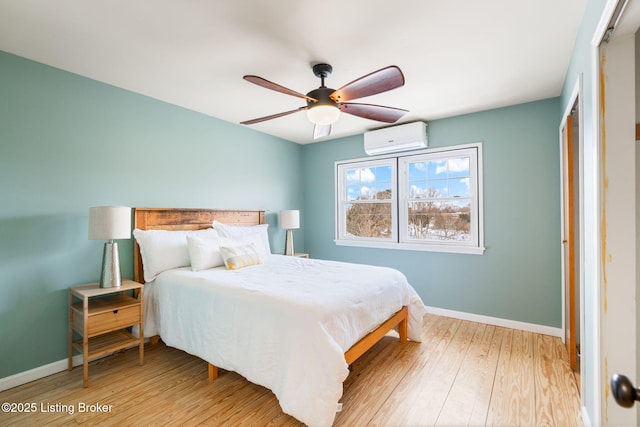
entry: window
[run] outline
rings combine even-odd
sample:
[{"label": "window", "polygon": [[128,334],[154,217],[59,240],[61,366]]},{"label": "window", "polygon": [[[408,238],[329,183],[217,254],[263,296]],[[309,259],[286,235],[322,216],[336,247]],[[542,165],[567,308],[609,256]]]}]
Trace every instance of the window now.
[{"label": "window", "polygon": [[343,196],[340,205],[341,228],[339,234],[346,239],[389,242],[397,242],[397,219],[395,214],[397,207],[396,163],[395,158],[375,161],[366,161],[343,165],[339,166]]},{"label": "window", "polygon": [[336,162],[336,210],[337,220],[336,243],[341,245],[378,247],[415,250],[472,253],[483,254],[481,183],[481,144],[472,144],[463,146],[429,150],[413,155],[380,158],[373,160],[359,160]]}]

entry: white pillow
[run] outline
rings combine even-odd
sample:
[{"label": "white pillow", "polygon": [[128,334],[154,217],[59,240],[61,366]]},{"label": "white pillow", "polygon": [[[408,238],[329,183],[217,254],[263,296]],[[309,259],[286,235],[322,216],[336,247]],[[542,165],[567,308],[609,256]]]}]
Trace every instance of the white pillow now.
[{"label": "white pillow", "polygon": [[143,265],[144,275],[145,282],[150,282],[154,280],[158,274],[164,271],[190,265],[190,260],[187,242],[187,236],[191,233],[199,235],[206,235],[215,231],[210,229],[195,231],[188,231],[146,230],[134,229],[133,234],[140,248]]},{"label": "white pillow", "polygon": [[260,235],[256,234],[235,238],[220,237],[216,234],[213,234],[205,236],[201,235],[189,234],[187,237],[187,243],[192,271],[199,271],[225,265],[221,249],[224,246],[228,247],[246,245],[252,244],[257,252],[263,256],[264,252],[262,248],[262,240]]},{"label": "white pillow", "polygon": [[188,250],[192,271],[198,271],[225,265],[220,250],[220,246],[223,242],[217,233],[212,233],[206,236],[195,234],[189,234],[187,237],[187,242]]},{"label": "white pillow", "polygon": [[224,260],[224,265],[230,270],[235,270],[251,266],[262,264],[263,261],[254,244],[247,244],[249,245],[227,247],[223,246],[220,248],[222,256]]},{"label": "white pillow", "polygon": [[258,233],[261,244],[262,245],[256,246],[256,250],[262,255],[265,256],[271,254],[271,253],[268,235],[268,224],[263,224],[252,226],[236,226],[224,224],[217,221],[213,221],[213,226],[218,232],[220,236],[224,237],[235,238],[253,235]]}]

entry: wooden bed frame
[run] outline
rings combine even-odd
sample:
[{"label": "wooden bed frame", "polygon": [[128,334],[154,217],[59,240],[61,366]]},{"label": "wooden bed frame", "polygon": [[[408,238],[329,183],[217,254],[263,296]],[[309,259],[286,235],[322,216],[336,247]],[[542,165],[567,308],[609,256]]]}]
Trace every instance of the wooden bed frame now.
[{"label": "wooden bed frame", "polygon": [[[265,210],[229,210],[207,209],[177,208],[134,208],[134,228],[145,230],[197,230],[211,228],[213,220],[223,223],[232,225],[251,226],[265,223]],[[407,343],[408,308],[405,306],[376,329],[367,335],[351,347],[345,354],[345,360],[349,366],[375,344],[393,328],[398,328],[399,338],[400,343]],[[143,265],[139,247],[134,238],[134,280],[140,283],[144,283]],[[210,379],[216,379],[218,375],[218,368],[209,362],[208,373]],[[151,343],[157,343],[159,336],[150,337]]]}]

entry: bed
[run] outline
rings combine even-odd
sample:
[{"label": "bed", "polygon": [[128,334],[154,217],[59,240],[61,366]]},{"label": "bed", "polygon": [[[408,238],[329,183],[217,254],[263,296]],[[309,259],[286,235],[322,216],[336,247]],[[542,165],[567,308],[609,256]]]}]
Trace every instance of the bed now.
[{"label": "bed", "polygon": [[[270,254],[264,210],[233,210],[136,208],[134,215],[134,280],[145,284],[145,332],[154,343],[159,335],[166,344],[197,356],[208,362],[209,378],[216,379],[219,368],[239,373],[250,381],[268,388],[274,392],[284,412],[311,426],[330,426],[333,422],[349,366],[392,329],[397,329],[400,343],[420,340],[425,309],[420,298],[401,273],[394,269]],[[223,256],[224,265],[204,261],[203,252],[209,254],[214,241],[221,252],[249,249],[251,265],[233,268],[237,258]],[[184,259],[185,249],[174,244],[172,256],[151,256],[158,235],[184,243],[186,235],[188,259]],[[181,258],[168,268],[161,263]]]}]

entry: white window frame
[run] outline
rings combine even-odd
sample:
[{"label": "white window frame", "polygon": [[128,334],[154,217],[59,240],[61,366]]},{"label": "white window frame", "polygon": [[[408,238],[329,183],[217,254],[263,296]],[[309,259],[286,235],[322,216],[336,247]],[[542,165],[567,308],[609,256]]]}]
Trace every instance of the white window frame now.
[{"label": "white window frame", "polygon": [[[406,154],[389,155],[340,161],[335,161],[335,198],[336,228],[335,241],[336,245],[346,246],[441,252],[472,254],[480,255],[484,253],[483,196],[482,143],[476,143],[422,150]],[[405,208],[409,202],[408,187],[408,176],[407,165],[411,162],[421,158],[438,158],[459,157],[463,155],[470,155],[471,195],[472,201],[470,234],[473,238],[468,242],[446,241],[439,242],[414,240],[407,237],[408,209]],[[389,164],[389,162],[395,163],[397,175],[394,185],[394,204],[392,208],[392,223],[394,227],[394,236],[390,239],[384,239],[350,236],[346,235],[345,213],[346,197],[346,175],[342,172],[348,169],[383,164]]]},{"label": "white window frame", "polygon": [[[343,241],[360,242],[364,241],[377,244],[394,243],[398,241],[398,236],[397,232],[398,228],[397,215],[398,206],[397,183],[397,163],[395,159],[385,158],[381,159],[368,160],[362,160],[351,162],[342,162],[336,165],[337,186],[340,192],[335,194],[346,194],[347,187],[345,170],[357,168],[368,168],[380,166],[391,166],[391,187],[393,196],[389,201],[379,202],[382,203],[391,203],[392,222],[391,227],[392,235],[388,238],[365,237],[349,236],[346,230],[346,221],[341,220],[336,222],[339,228],[337,231],[337,240]],[[346,205],[354,202],[343,198],[337,198],[337,218],[346,218]],[[365,203],[377,203],[373,200]]]}]

